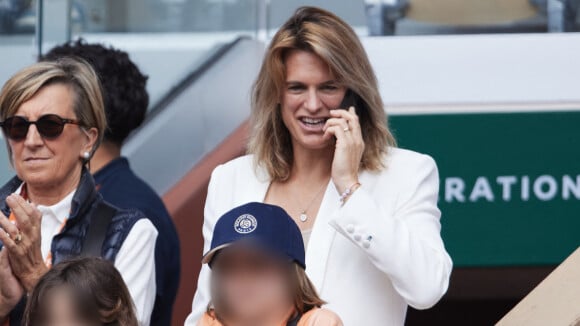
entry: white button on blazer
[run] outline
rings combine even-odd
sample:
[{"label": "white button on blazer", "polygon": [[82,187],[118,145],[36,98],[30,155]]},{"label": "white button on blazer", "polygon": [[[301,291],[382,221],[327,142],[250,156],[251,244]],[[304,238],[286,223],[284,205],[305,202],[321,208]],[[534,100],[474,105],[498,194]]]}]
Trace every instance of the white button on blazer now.
[{"label": "white button on blazer", "polygon": [[[337,313],[347,326],[363,325],[368,326],[403,325],[408,305],[420,309],[428,308],[435,304],[447,290],[452,262],[446,251],[440,235],[440,212],[437,206],[439,183],[437,166],[431,157],[407,150],[390,148],[384,162],[387,167],[379,173],[361,172],[359,178],[362,185],[342,208],[338,192],[331,181],[328,185],[315,222],[306,252],[306,271],[323,299],[328,302],[327,307]],[[212,174],[206,203],[203,230],[205,253],[210,246],[213,228],[217,219],[228,210],[245,203],[264,200],[269,184],[269,179],[263,169],[254,169],[252,156],[244,156],[217,167]],[[210,272],[208,266],[203,266],[199,276],[198,287],[186,325],[194,326],[205,310],[210,300],[209,284]]]}]

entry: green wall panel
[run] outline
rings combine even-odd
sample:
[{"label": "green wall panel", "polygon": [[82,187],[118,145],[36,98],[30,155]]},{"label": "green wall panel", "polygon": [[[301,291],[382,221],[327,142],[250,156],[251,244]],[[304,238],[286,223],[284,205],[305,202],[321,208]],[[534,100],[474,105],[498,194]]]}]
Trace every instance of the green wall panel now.
[{"label": "green wall panel", "polygon": [[390,125],[400,146],[431,155],[438,164],[441,183],[439,205],[442,211],[443,238],[456,266],[505,266],[558,264],[580,245],[580,112],[550,112],[482,114],[406,115],[390,117]]}]

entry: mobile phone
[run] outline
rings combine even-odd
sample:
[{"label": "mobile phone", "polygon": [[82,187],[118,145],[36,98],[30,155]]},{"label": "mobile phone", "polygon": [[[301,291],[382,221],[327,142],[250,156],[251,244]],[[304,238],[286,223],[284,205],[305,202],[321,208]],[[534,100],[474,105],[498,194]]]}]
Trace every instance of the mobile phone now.
[{"label": "mobile phone", "polygon": [[345,94],[343,99],[338,108],[339,109],[341,109],[348,110],[351,106],[360,109],[361,107],[361,102],[362,102],[359,95],[354,92],[350,89],[348,89]]}]

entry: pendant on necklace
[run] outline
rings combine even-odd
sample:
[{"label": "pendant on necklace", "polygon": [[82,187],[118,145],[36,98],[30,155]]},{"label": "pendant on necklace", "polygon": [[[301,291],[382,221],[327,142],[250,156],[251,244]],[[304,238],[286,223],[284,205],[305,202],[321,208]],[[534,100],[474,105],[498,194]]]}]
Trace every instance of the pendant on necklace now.
[{"label": "pendant on necklace", "polygon": [[305,211],[304,211],[300,214],[299,218],[301,222],[306,222],[308,220],[308,216],[307,216]]}]

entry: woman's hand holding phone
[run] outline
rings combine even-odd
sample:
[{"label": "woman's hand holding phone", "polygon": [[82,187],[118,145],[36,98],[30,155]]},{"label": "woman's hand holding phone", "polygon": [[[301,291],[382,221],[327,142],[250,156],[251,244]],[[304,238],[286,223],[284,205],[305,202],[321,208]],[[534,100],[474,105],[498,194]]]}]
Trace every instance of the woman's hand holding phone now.
[{"label": "woman's hand holding phone", "polygon": [[328,139],[332,137],[336,137],[334,158],[332,165],[331,177],[335,186],[340,194],[344,193],[346,189],[358,183],[358,176],[359,168],[365,146],[359,121],[359,117],[356,113],[355,107],[351,106],[348,110],[338,109],[330,111],[331,118],[326,123],[324,129],[324,137]]}]

